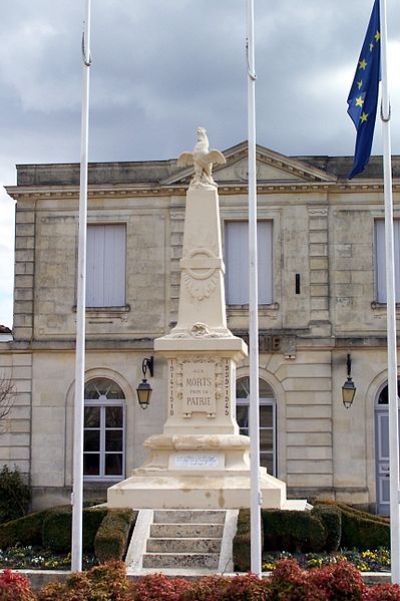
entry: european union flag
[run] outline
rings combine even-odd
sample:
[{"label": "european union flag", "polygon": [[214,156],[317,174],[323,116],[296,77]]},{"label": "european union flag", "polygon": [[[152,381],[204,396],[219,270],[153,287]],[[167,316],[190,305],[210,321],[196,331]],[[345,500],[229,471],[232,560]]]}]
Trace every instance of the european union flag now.
[{"label": "european union flag", "polygon": [[371,152],[376,116],[380,75],[380,27],[379,0],[375,0],[368,28],[360,56],[354,79],[348,98],[348,112],[355,125],[357,131],[356,146],[352,170],[348,177],[351,178],[363,171],[369,160]]}]

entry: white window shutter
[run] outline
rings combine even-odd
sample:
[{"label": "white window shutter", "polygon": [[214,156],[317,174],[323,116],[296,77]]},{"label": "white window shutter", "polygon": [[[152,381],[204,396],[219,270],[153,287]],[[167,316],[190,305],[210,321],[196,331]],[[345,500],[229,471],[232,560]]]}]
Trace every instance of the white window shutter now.
[{"label": "white window shutter", "polygon": [[125,302],[125,272],[126,240],[126,229],[124,224],[111,224],[97,225],[89,224],[87,230],[87,263],[86,272],[87,276],[86,295],[86,306],[91,307],[100,307],[123,306]]},{"label": "white window shutter", "polygon": [[[387,303],[386,284],[386,267],[385,244],[385,225],[384,220],[375,220],[375,262],[376,284],[376,301],[382,303]],[[395,262],[394,266],[395,276],[395,298],[396,302],[400,302],[400,220],[396,219],[394,222],[394,258]]]},{"label": "white window shutter", "polygon": [[257,234],[258,238],[258,297],[259,295],[258,302],[261,304],[271,304],[273,301],[273,266],[272,243],[272,221],[262,221],[258,223],[258,230]]},{"label": "white window shutter", "polygon": [[[226,272],[225,276],[227,303],[243,305],[249,303],[249,280],[248,229],[248,223],[244,221],[230,221],[225,223],[225,252]],[[258,242],[258,295],[260,304],[269,304],[273,302],[273,270],[272,247],[272,221],[259,221],[257,230]]]}]

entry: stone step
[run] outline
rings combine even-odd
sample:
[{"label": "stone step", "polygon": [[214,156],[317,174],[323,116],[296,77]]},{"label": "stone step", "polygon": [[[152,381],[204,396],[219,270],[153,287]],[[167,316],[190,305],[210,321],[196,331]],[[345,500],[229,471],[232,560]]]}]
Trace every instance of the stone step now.
[{"label": "stone step", "polygon": [[153,538],[222,538],[223,534],[223,524],[177,524],[153,523],[150,528],[150,537]]},{"label": "stone step", "polygon": [[219,553],[221,548],[221,538],[149,538],[147,542],[147,552],[152,553]]},{"label": "stone step", "polygon": [[178,568],[182,569],[189,568],[200,568],[217,569],[219,562],[219,554],[205,553],[145,553],[143,556],[143,568],[161,569],[166,568]]},{"label": "stone step", "polygon": [[156,510],[155,509],[153,523],[172,523],[181,524],[185,523],[218,524],[224,524],[226,512],[223,510]]}]

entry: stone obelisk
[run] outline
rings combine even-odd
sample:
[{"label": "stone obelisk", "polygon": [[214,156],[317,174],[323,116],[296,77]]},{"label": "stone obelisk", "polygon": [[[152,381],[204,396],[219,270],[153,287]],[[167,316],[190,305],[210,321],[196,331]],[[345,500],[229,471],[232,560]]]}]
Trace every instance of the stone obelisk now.
[{"label": "stone obelisk", "polygon": [[[209,150],[207,136],[204,128],[198,128],[196,145],[192,153],[183,153],[177,163],[182,165],[193,164],[194,172],[187,194],[181,271],[179,308],[177,325],[168,335],[155,340],[154,350],[168,359],[168,391],[167,395],[168,415],[162,434],[151,436],[144,443],[150,452],[149,460],[126,480],[111,487],[108,491],[108,506],[113,507],[130,506],[136,508],[232,508],[249,507],[250,501],[249,437],[240,435],[235,416],[235,385],[236,363],[247,356],[247,347],[242,339],[234,336],[227,328],[223,278],[224,271],[217,186],[212,177],[212,163],[225,163],[223,155],[217,150]],[[286,507],[286,484],[267,474],[265,468],[260,468],[260,477],[264,507]]]}]

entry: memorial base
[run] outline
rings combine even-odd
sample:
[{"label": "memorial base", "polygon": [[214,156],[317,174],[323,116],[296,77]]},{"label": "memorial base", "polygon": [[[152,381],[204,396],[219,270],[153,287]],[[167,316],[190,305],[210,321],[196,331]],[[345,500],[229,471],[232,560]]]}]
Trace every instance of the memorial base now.
[{"label": "memorial base", "polygon": [[[224,472],[215,472],[208,474],[173,472],[161,474],[151,473],[136,474],[124,481],[115,485],[108,489],[108,499],[107,504],[109,508],[116,508],[131,507],[135,509],[234,509],[250,507],[250,481],[249,474],[242,474],[228,475]],[[265,473],[260,473],[260,479],[264,508],[275,508],[286,509],[286,484]]]},{"label": "memorial base", "polygon": [[[113,486],[108,489],[108,508],[128,507],[139,509],[145,508],[186,509],[234,509],[250,507],[250,490],[249,437],[240,435],[182,435],[170,436],[165,434],[150,437],[144,445],[150,450],[150,459],[141,467],[135,470],[131,477]],[[267,508],[289,508],[286,496],[286,487],[285,483],[268,474],[264,468],[260,468],[260,483],[262,494],[262,507]]]}]

